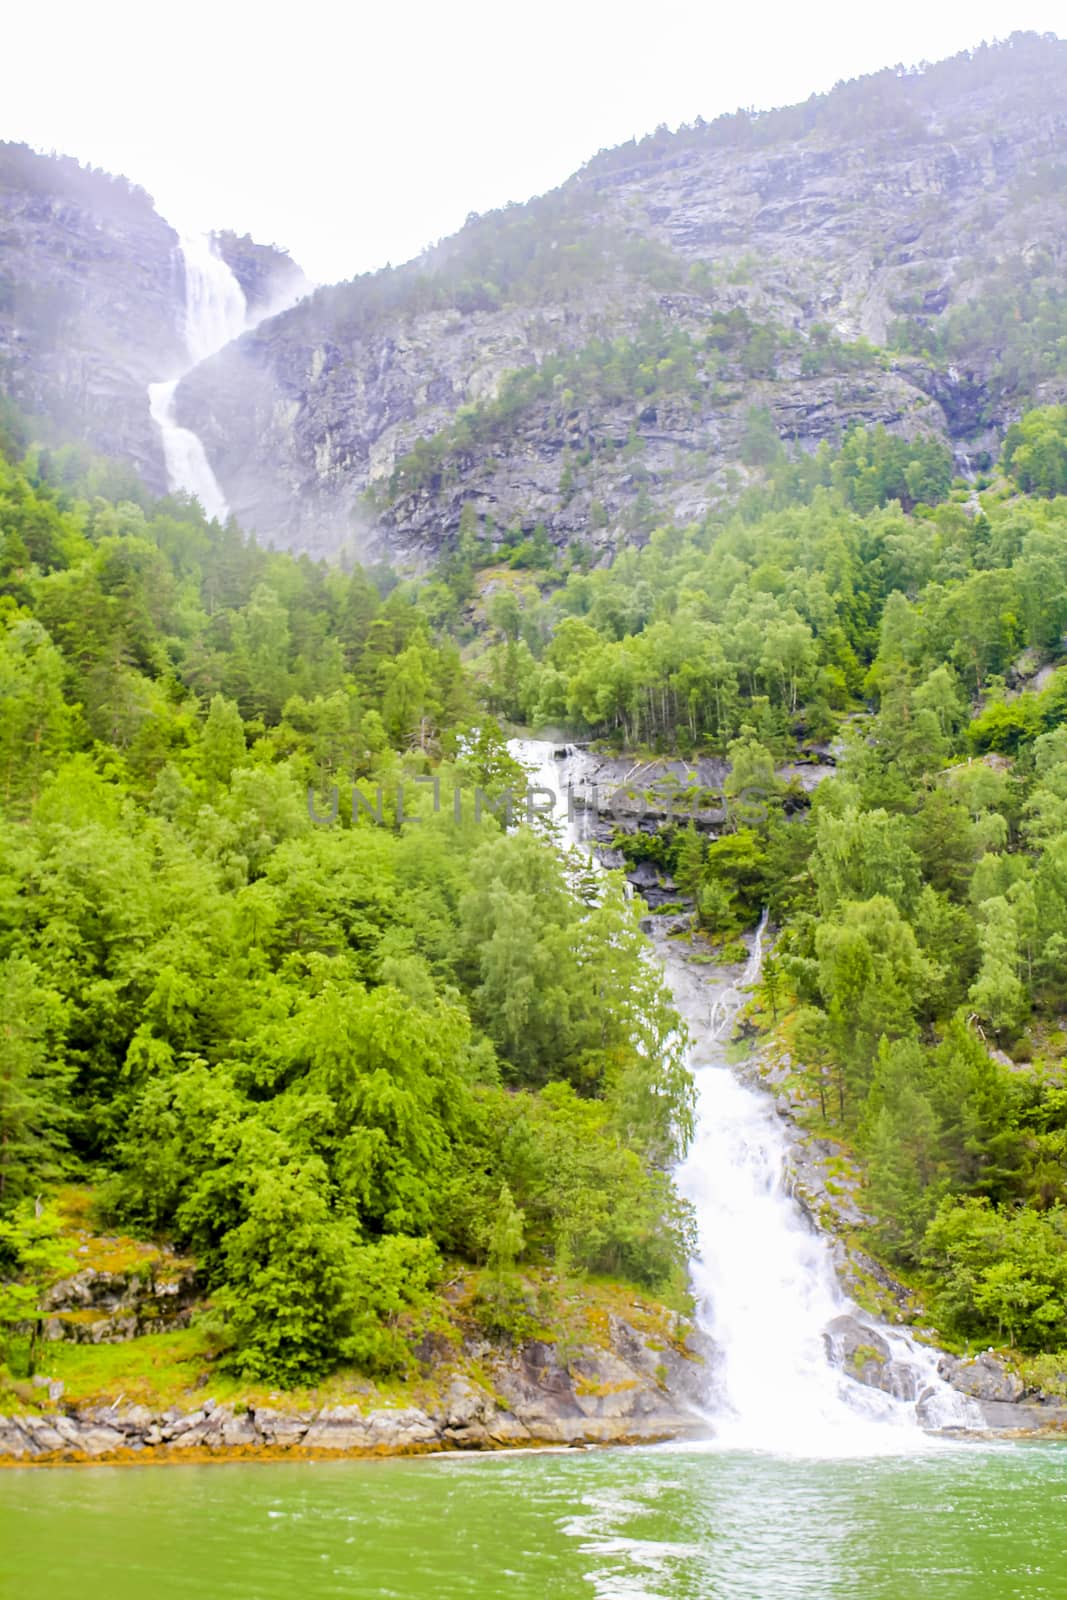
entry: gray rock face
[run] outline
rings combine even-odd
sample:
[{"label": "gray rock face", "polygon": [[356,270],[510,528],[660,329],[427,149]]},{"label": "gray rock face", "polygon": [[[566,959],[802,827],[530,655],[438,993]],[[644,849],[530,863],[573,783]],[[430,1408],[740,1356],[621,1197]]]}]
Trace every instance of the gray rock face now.
[{"label": "gray rock face", "polygon": [[[963,449],[995,442],[1024,401],[994,376],[996,351],[974,372],[854,351],[845,362],[819,365],[826,339],[885,341],[894,318],[917,315],[932,323],[971,298],[1003,263],[1063,262],[1067,215],[1063,191],[1037,192],[1030,179],[1067,155],[1067,46],[1036,40],[928,72],[921,92],[889,74],[875,93],[863,83],[764,123],[687,130],[599,156],[553,195],[469,226],[416,264],[328,290],[246,337],[189,376],[178,393],[179,418],[200,432],[230,503],[250,528],[294,548],[329,554],[345,543],[423,564],[453,537],[466,502],[499,530],[543,524],[557,546],[577,538],[606,556],[659,521],[697,520],[747,474],[745,442],[752,407],[768,409],[779,437],[808,452],[852,422],[879,423],[906,435],[935,434]],[[589,348],[595,340],[639,338],[652,321],[662,342],[686,333],[698,354],[691,379],[642,397],[637,381],[586,387],[563,371],[479,428],[466,422],[414,481],[390,482],[404,454],[500,392],[505,375]],[[774,325],[795,340],[775,354],[707,351],[706,336],[716,313]]]},{"label": "gray rock face", "polygon": [[158,1333],[187,1325],[200,1288],[194,1265],[160,1249],[157,1256],[146,1263],[145,1270],[110,1272],[89,1267],[53,1285],[45,1297],[44,1340],[81,1343],[118,1343],[145,1334]]},{"label": "gray rock face", "polygon": [[161,447],[148,411],[146,385],[178,370],[184,353],[184,288],[175,232],[154,211],[150,197],[121,180],[81,169],[75,162],[36,155],[24,146],[0,145],[0,385],[26,414],[49,419],[59,438],[82,439],[97,451],[131,462],[153,489],[166,488]]},{"label": "gray rock face", "polygon": [[919,1394],[919,1385],[916,1371],[907,1364],[893,1359],[891,1347],[877,1329],[848,1313],[837,1317],[829,1324],[824,1335],[829,1359],[856,1381],[868,1387],[875,1388],[904,1401],[915,1401]]},{"label": "gray rock face", "polygon": [[[177,233],[156,213],[150,196],[119,178],[81,168],[74,160],[37,155],[24,146],[0,143],[0,388],[30,417],[47,421],[58,441],[81,440],[95,450],[133,465],[153,491],[167,488],[160,438],[148,410],[147,384],[175,375],[186,364],[184,275]],[[261,316],[296,299],[308,286],[301,270],[284,251],[228,232],[217,236],[220,252],[238,278],[252,312]]]},{"label": "gray rock face", "polygon": [[302,270],[285,251],[273,246],[258,244],[248,234],[240,236],[228,230],[214,235],[218,253],[230,268],[242,288],[250,313],[255,317],[271,315],[273,308],[287,307],[311,288]]}]

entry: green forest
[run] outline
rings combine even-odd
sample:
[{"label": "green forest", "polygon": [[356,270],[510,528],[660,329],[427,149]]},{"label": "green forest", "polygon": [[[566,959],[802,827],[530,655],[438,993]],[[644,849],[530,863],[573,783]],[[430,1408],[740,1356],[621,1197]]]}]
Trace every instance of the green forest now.
[{"label": "green forest", "polygon": [[[676,1300],[683,1291],[690,1224],[667,1175],[688,1134],[691,1094],[679,1027],[618,881],[600,895],[529,827],[508,832],[491,809],[434,812],[428,774],[469,797],[525,782],[448,639],[433,636],[412,595],[385,575],[338,571],[263,550],[179,501],[150,502],[132,479],[73,450],[30,450],[11,424],[0,469],[2,556],[0,943],[5,1012],[0,1044],[0,1251],[9,1291],[0,1297],[13,1363],[23,1360],[27,1278],[45,1271],[56,1220],[38,1198],[63,1177],[93,1184],[99,1221],[170,1238],[197,1255],[212,1293],[220,1362],[247,1376],[292,1384],[349,1362],[370,1373],[403,1372],[449,1258],[482,1264],[478,1316],[489,1330],[519,1333],[531,1320],[512,1268],[520,1256],[572,1273],[612,1274]],[[308,793],[334,776],[361,781],[371,804],[325,828],[312,821]],[[383,827],[370,816],[377,785],[385,789]]]},{"label": "green forest", "polygon": [[[664,528],[602,570],[573,570],[547,599],[526,587],[490,602],[499,637],[479,658],[488,702],[506,717],[563,722],[625,748],[727,756],[726,823],[710,842],[690,825],[615,836],[627,858],[668,866],[712,938],[729,941],[767,905],[781,932],[764,976],[763,1002],[791,1045],[816,1119],[861,1155],[878,1224],[872,1243],[893,1266],[926,1286],[943,1334],[1052,1350],[1067,1341],[1067,1101],[1062,1077],[1067,981],[1067,666],[1061,666],[1067,630],[1067,407],[1031,411],[1006,435],[1001,474],[955,489],[940,449],[854,428],[837,451],[791,461],[778,449],[759,488],[745,492],[732,515],[689,529]],[[797,760],[834,766],[812,794],[781,767]]]},{"label": "green forest", "polygon": [[[453,549],[421,580],[267,551],[181,497],[151,500],[132,475],[75,447],[42,449],[12,412],[0,427],[0,960],[5,1001],[0,1047],[0,1314],[11,1369],[33,1360],[24,1333],[58,1233],[50,1197],[64,1181],[90,1185],[99,1224],[172,1240],[201,1263],[219,1364],[247,1377],[294,1385],[349,1363],[369,1374],[404,1373],[453,1262],[478,1268],[477,1316],[489,1333],[518,1338],[537,1321],[523,1268],[615,1278],[682,1306],[692,1225],[669,1176],[690,1132],[693,1094],[682,1029],[617,874],[595,882],[533,827],[507,828],[490,806],[434,809],[435,788],[494,797],[526,781],[505,744],[509,727],[552,728],[617,749],[724,757],[727,799],[760,792],[759,807],[732,804],[713,838],[685,824],[616,837],[627,858],[665,865],[694,910],[693,946],[723,952],[768,907],[777,934],[759,991],[758,1024],[788,1042],[814,1118],[861,1158],[876,1226],[868,1243],[927,1294],[941,1334],[1053,1352],[1067,1346],[1067,1034],[1067,482],[1067,408],[1029,412],[977,488],[954,480],[946,448],[861,428],[806,458],[767,438],[758,485],[697,526],[660,527],[605,568],[529,529],[501,549],[469,507]],[[563,378],[631,383],[640,354],[603,347]],[[685,387],[694,350],[679,340],[658,382]],[[712,334],[751,346],[752,330],[736,320]],[[826,774],[814,790],[798,781],[805,763]]]}]

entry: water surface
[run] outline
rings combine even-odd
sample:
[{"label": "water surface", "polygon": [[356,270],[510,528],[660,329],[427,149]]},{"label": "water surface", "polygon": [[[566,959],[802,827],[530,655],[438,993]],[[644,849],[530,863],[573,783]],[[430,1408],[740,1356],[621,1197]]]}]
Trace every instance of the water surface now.
[{"label": "water surface", "polygon": [[186,1600],[325,1600],[432,1600],[450,1597],[616,1600],[972,1600],[1060,1600],[1067,1595],[1067,1445],[971,1445],[897,1457],[812,1461],[681,1447],[372,1461],[5,1470],[0,1475],[0,1594],[7,1600]]}]

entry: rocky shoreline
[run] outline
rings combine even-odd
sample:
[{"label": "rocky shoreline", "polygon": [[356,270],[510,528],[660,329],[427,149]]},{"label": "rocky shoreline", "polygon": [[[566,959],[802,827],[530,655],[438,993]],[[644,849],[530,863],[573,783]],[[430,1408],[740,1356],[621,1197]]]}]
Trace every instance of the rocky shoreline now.
[{"label": "rocky shoreline", "polygon": [[[608,1311],[598,1337],[575,1348],[535,1338],[515,1347],[469,1336],[450,1361],[432,1361],[406,1395],[390,1405],[367,1391],[330,1392],[318,1403],[286,1407],[284,1395],[219,1401],[209,1394],[194,1406],[63,1400],[63,1383],[41,1377],[25,1388],[27,1409],[0,1417],[0,1465],[395,1456],[453,1451],[647,1444],[714,1435],[705,1403],[713,1387],[715,1351],[710,1339],[667,1312],[658,1332],[640,1331],[621,1315]],[[847,1153],[832,1141],[809,1134],[791,1090],[792,1062],[766,1043],[735,1070],[771,1098],[786,1135],[792,1191],[813,1226],[830,1236],[840,1284],[859,1309],[837,1317],[826,1331],[827,1358],[856,1383],[914,1403],[920,1424],[941,1431],[915,1370],[893,1345],[894,1324],[928,1346],[941,1379],[972,1402],[973,1426],[943,1430],[962,1438],[1067,1436],[1067,1402],[1026,1386],[1015,1370],[988,1350],[963,1359],[938,1350],[921,1322],[921,1307],[907,1288],[855,1242],[867,1223],[857,1176],[847,1170]],[[42,1331],[45,1342],[120,1343],[139,1335],[187,1325],[199,1294],[195,1266],[161,1247],[137,1245],[138,1260],[112,1271],[87,1266],[52,1290]],[[736,983],[742,970],[687,961],[679,941],[671,940],[697,982]],[[644,925],[659,940],[681,932],[690,919],[676,915],[650,917]],[[628,771],[608,773],[617,782],[632,777]]]},{"label": "rocky shoreline", "polygon": [[[419,1405],[328,1404],[299,1411],[255,1403],[218,1403],[210,1397],[193,1409],[87,1404],[0,1417],[0,1464],[39,1464],[85,1461],[182,1460],[253,1456],[407,1455],[440,1451],[643,1443],[709,1435],[709,1425],[699,1406],[707,1384],[707,1352],[697,1333],[674,1345],[644,1336],[621,1317],[610,1314],[604,1347],[586,1348],[564,1360],[558,1346],[533,1339],[514,1349],[485,1343],[464,1353],[481,1374],[442,1376],[434,1399]],[[53,1405],[61,1398],[54,1383],[48,1391]]]},{"label": "rocky shoreline", "polygon": [[[539,1395],[513,1407],[501,1407],[493,1396],[466,1380],[456,1379],[436,1408],[394,1407],[367,1411],[358,1405],[335,1405],[305,1412],[208,1400],[188,1412],[175,1407],[160,1411],[143,1406],[99,1405],[0,1418],[0,1466],[195,1462],[257,1458],[265,1460],[403,1456],[460,1451],[641,1445],[713,1437],[708,1419],[664,1390],[639,1384],[588,1405],[585,1396],[542,1388]],[[1067,1406],[1023,1395],[1021,1383],[991,1356],[982,1355],[969,1362],[943,1357],[942,1376],[978,1402],[984,1423],[970,1430],[950,1429],[952,1436],[980,1441],[995,1438],[1062,1438],[1067,1436]],[[842,1343],[843,1363],[857,1382],[897,1393],[893,1362],[874,1328],[857,1321],[853,1327],[833,1329]]]}]

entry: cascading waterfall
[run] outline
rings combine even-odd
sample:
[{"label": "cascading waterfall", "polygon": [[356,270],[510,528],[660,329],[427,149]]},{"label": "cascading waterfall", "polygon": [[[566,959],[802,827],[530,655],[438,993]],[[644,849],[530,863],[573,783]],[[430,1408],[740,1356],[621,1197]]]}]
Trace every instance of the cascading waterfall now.
[{"label": "cascading waterfall", "polygon": [[[766,916],[752,938],[748,964],[739,982],[716,987],[663,938],[655,948],[691,1037],[690,1062],[697,1089],[695,1132],[688,1154],[677,1172],[678,1188],[694,1207],[700,1243],[691,1270],[700,1323],[713,1340],[717,1357],[709,1416],[716,1446],[805,1455],[871,1454],[923,1447],[929,1438],[924,1429],[980,1426],[975,1408],[937,1375],[935,1355],[902,1332],[871,1322],[844,1296],[834,1272],[829,1241],[812,1226],[788,1190],[788,1149],[781,1125],[768,1096],[741,1083],[728,1065],[725,1048],[746,992],[760,974]],[[830,1361],[826,1327],[843,1314],[859,1315],[889,1346],[895,1367],[911,1381],[912,1401],[859,1385]],[[530,782],[557,794],[554,818],[563,845],[582,844],[586,830],[585,811],[568,803],[568,796],[588,793],[586,760],[579,751],[535,741],[513,741],[511,751],[533,774]]]},{"label": "cascading waterfall", "polygon": [[977,1420],[969,1403],[938,1376],[935,1355],[902,1332],[879,1324],[875,1331],[889,1346],[895,1368],[915,1398],[904,1400],[857,1383],[829,1360],[827,1328],[846,1313],[867,1320],[843,1293],[836,1277],[828,1238],[813,1229],[788,1189],[788,1150],[782,1126],[767,1095],[741,1084],[725,1060],[725,1046],[746,991],[759,977],[766,916],[753,938],[748,964],[739,983],[708,999],[707,983],[673,950],[660,950],[667,977],[693,1038],[690,1061],[699,1094],[693,1141],[676,1177],[681,1192],[694,1205],[700,1243],[691,1270],[701,1321],[717,1349],[715,1426],[717,1445],[808,1455],[870,1453],[901,1448],[903,1430],[912,1444],[924,1442],[923,1428],[967,1427]]},{"label": "cascading waterfall", "polygon": [[186,491],[198,499],[207,517],[224,520],[228,513],[226,501],[197,434],[177,424],[175,409],[176,388],[187,372],[241,334],[249,323],[245,295],[227,263],[220,258],[210,235],[182,234],[179,245],[184,267],[186,364],[176,376],[148,386],[150,415],[160,428],[169,489]]}]

